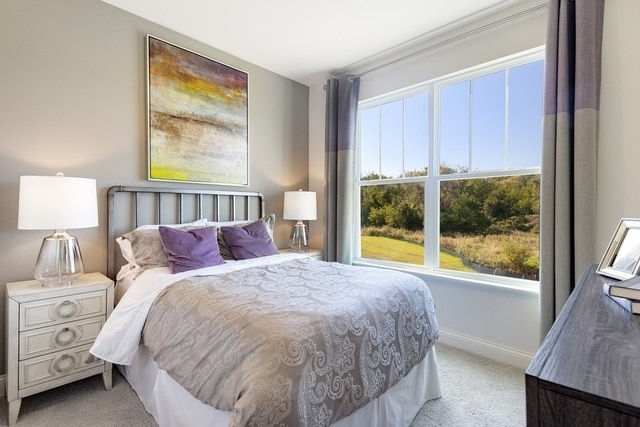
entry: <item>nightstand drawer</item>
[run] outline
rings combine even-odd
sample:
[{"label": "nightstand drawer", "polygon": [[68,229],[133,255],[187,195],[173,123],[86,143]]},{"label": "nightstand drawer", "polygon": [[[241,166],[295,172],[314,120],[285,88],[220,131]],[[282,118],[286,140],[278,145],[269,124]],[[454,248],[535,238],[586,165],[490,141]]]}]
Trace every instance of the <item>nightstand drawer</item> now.
[{"label": "nightstand drawer", "polygon": [[53,326],[26,331],[20,333],[19,358],[21,360],[79,345],[92,343],[98,335],[105,321],[106,316],[101,316],[57,325]]},{"label": "nightstand drawer", "polygon": [[20,317],[19,329],[20,331],[47,326],[70,321],[76,319],[106,314],[106,301],[107,295],[105,291],[97,291],[60,297],[27,302],[20,304]]},{"label": "nightstand drawer", "polygon": [[78,347],[19,362],[18,384],[18,388],[22,389],[47,382],[104,364],[104,361],[95,357],[88,352],[92,344]]}]

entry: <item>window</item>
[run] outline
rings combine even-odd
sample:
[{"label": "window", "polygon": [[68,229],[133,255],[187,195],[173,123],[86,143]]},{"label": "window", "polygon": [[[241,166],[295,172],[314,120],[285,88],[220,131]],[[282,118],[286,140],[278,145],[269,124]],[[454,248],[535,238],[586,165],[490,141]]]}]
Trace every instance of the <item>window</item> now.
[{"label": "window", "polygon": [[357,181],[360,226],[356,238],[357,259],[378,263],[406,264],[432,271],[525,286],[534,286],[538,277],[539,253],[539,206],[542,127],[543,49],[531,51],[453,74],[398,92],[360,102],[358,120],[359,175]]}]

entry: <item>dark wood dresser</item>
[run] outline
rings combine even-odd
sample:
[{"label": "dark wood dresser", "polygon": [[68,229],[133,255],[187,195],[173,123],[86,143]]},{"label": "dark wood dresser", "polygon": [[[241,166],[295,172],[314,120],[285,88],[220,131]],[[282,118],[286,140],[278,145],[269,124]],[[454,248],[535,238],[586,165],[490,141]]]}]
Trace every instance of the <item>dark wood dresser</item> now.
[{"label": "dark wood dresser", "polygon": [[605,281],[616,281],[596,274],[597,265],[593,265],[585,270],[574,290],[525,373],[527,426],[640,426],[640,315],[633,315],[605,295],[602,288]]}]

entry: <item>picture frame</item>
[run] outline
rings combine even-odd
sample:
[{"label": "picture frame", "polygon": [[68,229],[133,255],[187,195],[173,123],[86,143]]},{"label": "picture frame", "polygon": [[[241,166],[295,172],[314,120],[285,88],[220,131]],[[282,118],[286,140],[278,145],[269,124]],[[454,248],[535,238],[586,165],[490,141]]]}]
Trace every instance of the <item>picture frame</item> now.
[{"label": "picture frame", "polygon": [[613,235],[606,251],[597,269],[597,273],[613,278],[624,280],[637,276],[640,272],[640,219],[624,218],[620,220]]},{"label": "picture frame", "polygon": [[147,35],[147,102],[148,180],[173,181],[206,184],[249,186],[248,96],[248,73],[153,36]]}]

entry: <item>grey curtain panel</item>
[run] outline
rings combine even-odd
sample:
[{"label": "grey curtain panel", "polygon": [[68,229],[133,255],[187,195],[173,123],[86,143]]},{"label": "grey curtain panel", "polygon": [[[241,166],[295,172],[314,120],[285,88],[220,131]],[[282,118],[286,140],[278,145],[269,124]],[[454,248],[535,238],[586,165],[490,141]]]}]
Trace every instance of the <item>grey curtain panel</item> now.
[{"label": "grey curtain panel", "polygon": [[326,139],[325,144],[326,186],[325,190],[326,210],[326,229],[324,245],[326,261],[335,261],[346,264],[351,264],[353,259],[353,206],[355,162],[357,103],[358,104],[360,78],[352,76],[343,76],[328,79],[326,86]]},{"label": "grey curtain panel", "polygon": [[545,336],[568,298],[583,269],[594,261],[594,248],[596,173],[596,155],[600,93],[602,31],[605,0],[550,0],[548,10],[548,22],[546,46],[542,168],[541,177],[541,239],[540,268],[541,340]]}]

